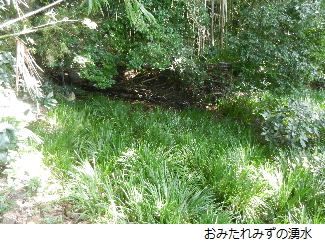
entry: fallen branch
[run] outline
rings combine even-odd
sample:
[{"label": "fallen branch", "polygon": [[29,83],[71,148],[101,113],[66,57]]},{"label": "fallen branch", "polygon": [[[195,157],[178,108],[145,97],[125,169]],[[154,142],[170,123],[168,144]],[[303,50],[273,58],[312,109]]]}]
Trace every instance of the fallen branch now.
[{"label": "fallen branch", "polygon": [[147,82],[158,79],[158,77],[154,77],[143,81],[140,82],[143,83]]}]

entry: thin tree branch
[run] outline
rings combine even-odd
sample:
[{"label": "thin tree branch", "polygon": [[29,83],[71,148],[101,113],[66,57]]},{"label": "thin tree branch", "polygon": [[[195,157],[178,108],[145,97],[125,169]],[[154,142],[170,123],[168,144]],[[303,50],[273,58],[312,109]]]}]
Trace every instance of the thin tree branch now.
[{"label": "thin tree branch", "polygon": [[31,29],[21,31],[21,32],[0,36],[0,40],[1,39],[9,37],[14,37],[31,33],[48,28],[51,28],[46,26],[48,26],[64,22],[77,22],[81,20],[59,20],[61,21],[50,22],[46,24],[35,27]]},{"label": "thin tree branch", "polygon": [[39,12],[43,11],[47,9],[64,1],[66,0],[59,0],[55,2],[45,6],[41,8],[34,11],[28,13],[18,18],[11,20],[10,20],[6,22],[1,25],[0,26],[0,30],[17,22],[21,20],[36,14]]}]

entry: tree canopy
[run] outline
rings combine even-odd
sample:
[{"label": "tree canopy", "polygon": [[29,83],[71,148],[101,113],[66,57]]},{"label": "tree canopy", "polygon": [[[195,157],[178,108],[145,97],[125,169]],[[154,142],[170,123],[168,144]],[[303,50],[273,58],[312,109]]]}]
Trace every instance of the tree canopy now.
[{"label": "tree canopy", "polygon": [[81,75],[101,88],[110,87],[113,83],[120,67],[139,70],[146,65],[161,70],[168,68],[178,73],[185,84],[201,85],[207,80],[206,67],[207,63],[230,62],[237,73],[235,84],[239,86],[273,87],[297,85],[319,80],[323,78],[324,63],[324,2],[315,0],[304,1],[298,0],[270,1],[206,0],[169,0],[157,1],[125,0],[113,1],[109,0],[57,1],[53,2],[30,0],[25,2],[16,0],[11,2],[0,1],[0,26],[1,50],[8,50],[12,40],[17,38],[21,39],[37,58],[43,69],[54,74],[74,68],[79,68]]}]

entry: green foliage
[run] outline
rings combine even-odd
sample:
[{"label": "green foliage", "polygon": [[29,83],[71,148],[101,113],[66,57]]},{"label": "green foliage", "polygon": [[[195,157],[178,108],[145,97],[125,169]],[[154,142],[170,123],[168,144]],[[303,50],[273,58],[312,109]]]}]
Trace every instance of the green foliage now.
[{"label": "green foliage", "polygon": [[152,23],[156,24],[154,16],[150,13],[140,1],[136,0],[127,0],[123,1],[125,2],[126,11],[131,22],[138,30],[144,30],[148,29],[148,24]]},{"label": "green foliage", "polygon": [[223,52],[222,59],[232,61],[235,68],[239,73],[238,83],[248,87],[253,86],[263,88],[270,86],[277,87],[297,86],[323,77],[323,65],[325,53],[324,48],[324,40],[325,36],[323,27],[324,17],[324,9],[320,1],[315,1],[287,0],[280,3],[273,1],[262,2],[248,6],[244,4],[242,8],[236,24],[234,22],[228,37],[228,45]]},{"label": "green foliage", "polygon": [[10,194],[5,193],[7,192],[1,191],[0,192],[0,215],[8,211],[12,208],[14,202],[9,200],[10,198]]},{"label": "green foliage", "polygon": [[26,147],[25,141],[29,138],[33,138],[37,141],[41,141],[36,135],[26,128],[27,124],[31,119],[31,110],[30,106],[17,99],[15,91],[11,87],[13,80],[12,72],[13,70],[13,58],[10,52],[1,52],[0,55],[0,104],[0,164],[5,165],[14,160],[17,155],[17,151]]},{"label": "green foliage", "polygon": [[52,91],[49,93],[41,99],[41,103],[45,108],[49,109],[53,108],[57,105],[58,101],[57,100],[53,98],[53,91]]},{"label": "green foliage", "polygon": [[[209,23],[206,16],[200,20],[198,13],[191,15],[190,22],[185,16],[194,5],[187,5],[182,1],[173,1],[167,0],[162,2],[152,1],[146,1],[145,5],[137,1],[127,1],[123,3],[115,1],[109,2],[109,7],[103,11],[104,17],[93,13],[91,17],[93,26],[80,25],[80,22],[63,23],[46,30],[42,30],[39,34],[33,34],[33,39],[37,40],[36,51],[42,58],[43,65],[55,74],[59,75],[64,71],[68,71],[72,68],[79,68],[81,77],[88,79],[96,86],[103,88],[111,86],[115,81],[114,77],[118,74],[119,66],[140,70],[144,65],[151,66],[157,69],[164,70],[170,68],[175,71],[186,84],[201,84],[205,76],[203,68],[197,59],[198,49],[192,47],[197,35],[193,23],[199,22],[203,28],[203,23]],[[82,11],[71,4],[55,11],[55,18],[59,20],[65,18],[80,20],[87,18]],[[46,21],[51,21],[50,16],[34,18],[34,22],[41,24]],[[202,4],[198,4],[195,8],[201,12],[205,10]],[[62,29],[69,31],[62,33]]]},{"label": "green foliage", "polygon": [[[0,86],[5,87],[9,87],[11,82],[13,82],[13,78],[12,74],[13,70],[13,65],[14,57],[13,57],[11,52],[7,52],[1,51],[0,54]],[[1,46],[1,41],[0,44]]]},{"label": "green foliage", "polygon": [[11,53],[6,52],[2,52],[0,55],[0,117],[0,164],[3,165],[8,162],[8,150],[15,149],[17,143],[16,128],[14,127],[19,126],[19,122],[24,122],[18,118],[17,120],[13,117],[15,113],[11,112],[13,111],[11,104],[16,98],[14,91],[10,89],[10,83],[13,79],[12,75],[9,73],[12,69],[11,64],[13,60]]},{"label": "green foliage", "polygon": [[[157,108],[149,111],[144,111],[142,105],[133,106],[122,102],[112,101],[102,96],[87,97],[86,103],[62,104],[50,112],[47,126],[34,124],[33,130],[41,134],[44,138],[43,151],[45,155],[44,163],[52,166],[56,174],[66,185],[66,189],[70,194],[69,198],[80,212],[80,216],[92,223],[275,223],[308,222],[319,223],[323,222],[324,211],[319,208],[324,200],[321,191],[324,187],[323,148],[313,155],[302,149],[289,153],[283,149],[278,148],[276,155],[270,155],[268,147],[262,146],[256,138],[251,126],[228,118],[217,118],[215,114],[198,110],[186,110],[179,112]],[[269,93],[259,102],[257,95],[244,96],[244,102],[255,108],[274,97]]]},{"label": "green foliage", "polygon": [[[229,22],[227,44],[221,51],[214,48],[214,36],[219,27],[211,27],[216,20],[210,20],[217,16],[210,8],[210,2],[181,0],[146,1],[132,0],[119,1],[103,0],[85,0],[81,6],[74,3],[61,4],[46,15],[38,14],[23,24],[31,27],[51,22],[56,24],[40,30],[28,40],[42,60],[43,65],[55,74],[59,75],[73,67],[80,68],[80,74],[101,88],[112,86],[120,66],[140,70],[142,66],[147,65],[163,70],[167,68],[173,69],[185,84],[202,84],[206,76],[200,58],[209,62],[230,61],[239,75],[238,82],[241,86],[262,88],[269,86],[286,87],[292,85],[298,85],[323,78],[324,63],[324,9],[321,1],[284,0],[279,3],[275,1],[234,1],[230,7],[231,17]],[[77,57],[87,58],[87,63],[78,64]]]},{"label": "green foliage", "polygon": [[[44,137],[44,144],[39,147],[45,154],[44,163],[49,165],[66,186],[70,198],[82,216],[96,223],[300,223],[324,223],[324,149],[321,143],[317,144],[317,152],[313,155],[304,149],[309,142],[322,135],[324,128],[323,111],[308,102],[290,101],[285,105],[263,113],[264,121],[263,135],[274,145],[291,146],[291,151],[278,147],[277,154],[270,156],[270,150],[256,140],[252,124],[257,114],[267,106],[274,105],[279,96],[268,96],[265,102],[260,92],[251,95],[239,94],[229,100],[221,100],[220,104],[227,114],[227,118],[201,110],[167,111],[158,108],[148,111],[140,105],[132,106],[119,102],[109,101],[106,97],[90,96],[85,103],[61,104],[51,111],[47,121],[36,123],[30,127]],[[178,73],[184,82],[200,84],[204,78],[204,70],[198,58],[206,48],[209,26],[209,11],[202,1],[173,0],[153,1],[127,1],[128,13],[121,1],[108,1],[88,0],[89,10],[101,10],[101,14],[92,13],[91,22],[84,13],[84,5],[80,8],[73,3],[63,4],[49,15],[39,15],[26,24],[41,25],[48,22],[67,18],[80,21],[62,23],[34,34],[35,50],[40,56],[47,68],[60,74],[73,68],[79,68],[82,75],[104,89],[112,84],[120,66],[139,69],[146,64],[162,70],[167,68]],[[287,0],[280,3],[276,1],[236,1],[236,11],[241,14],[234,22],[225,50],[211,61],[230,60],[239,71],[239,82],[256,87],[272,85],[283,86],[296,85],[322,77],[324,37],[322,26],[324,13],[319,1],[309,1]],[[16,103],[14,92],[8,87],[11,82],[10,69],[11,65],[2,63],[0,73],[1,88],[0,95],[0,143],[3,157],[2,164],[8,164],[10,151],[19,147],[23,141],[21,136],[26,136],[26,112],[18,119],[7,103]],[[14,178],[24,176],[24,169],[13,167],[6,172]],[[37,191],[40,183],[35,178],[31,185]],[[51,92],[43,103],[51,107]],[[29,157],[20,159],[26,163],[33,162]],[[323,102],[324,96],[319,95],[318,103]],[[10,57],[1,53],[4,62]],[[153,20],[153,15],[156,22],[145,22],[146,18]]]},{"label": "green foliage", "polygon": [[105,6],[107,8],[109,5],[109,1],[107,0],[84,0],[82,4],[82,6],[88,5],[88,14],[90,14],[92,12],[96,12],[100,10],[102,14],[103,12],[103,6]]},{"label": "green foliage", "polygon": [[307,142],[321,136],[324,131],[325,126],[324,111],[320,110],[318,106],[303,102],[297,101],[290,101],[289,103],[279,107],[272,111],[267,111],[261,114],[264,119],[263,133],[262,133],[267,141],[274,145],[285,145],[293,147],[300,147],[304,148],[307,146]]},{"label": "green foliage", "polygon": [[0,157],[0,163],[4,165],[13,160],[13,156],[17,155],[15,153],[18,149],[22,149],[27,146],[25,143],[28,138],[32,138],[39,142],[41,141],[36,135],[26,128],[27,125],[31,118],[29,114],[30,110],[30,107],[22,102],[17,100],[14,91],[10,89],[0,86]]}]

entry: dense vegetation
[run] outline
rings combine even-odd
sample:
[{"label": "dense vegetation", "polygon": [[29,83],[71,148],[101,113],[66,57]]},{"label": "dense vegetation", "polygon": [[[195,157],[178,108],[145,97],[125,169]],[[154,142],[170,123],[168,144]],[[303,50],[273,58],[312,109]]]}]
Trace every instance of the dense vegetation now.
[{"label": "dense vegetation", "polygon": [[[70,193],[69,198],[82,213],[82,217],[97,223],[261,223],[324,223],[324,179],[324,145],[320,142],[305,150],[297,150],[278,147],[272,148],[259,137],[259,131],[252,120],[243,121],[243,119],[252,119],[251,114],[273,102],[274,95],[253,96],[238,98],[232,103],[235,107],[225,104],[224,109],[238,109],[233,111],[228,110],[227,117],[222,117],[213,112],[194,109],[179,111],[167,110],[156,108],[148,110],[143,104],[132,105],[118,101],[109,100],[103,96],[89,96],[85,102],[63,103],[49,114],[49,122],[34,126],[32,130],[46,139],[42,147],[46,165],[51,166],[58,177],[64,180],[65,187]],[[291,98],[302,100],[324,100],[324,95],[310,91],[301,96],[292,94]],[[237,113],[239,110],[251,111],[250,115]],[[277,96],[278,102],[286,101],[286,97]]]},{"label": "dense vegetation", "polygon": [[[117,0],[59,1],[52,7],[24,18],[20,17],[25,13],[49,5],[48,1],[27,1],[29,8],[16,1],[10,4],[0,1],[0,166],[11,180],[18,179],[19,165],[24,154],[41,151],[45,163],[65,188],[64,200],[69,201],[82,220],[92,223],[325,223],[324,170],[325,97],[324,92],[324,2],[314,0],[253,1],[239,0],[165,0],[161,1]],[[123,76],[128,72],[137,75],[150,75],[149,80],[158,79],[157,74],[164,75],[162,79],[177,86],[173,90],[189,92],[200,100],[197,106],[179,110],[136,102],[130,103],[109,98],[104,95],[87,93],[67,101],[64,93],[73,83],[70,76],[77,71],[82,76],[84,86],[106,89],[129,80]],[[49,110],[43,120],[33,120],[32,109],[18,100],[16,96],[35,104],[34,110],[40,117],[40,106]],[[8,209],[4,194],[0,193],[0,214]],[[44,71],[40,74],[32,55]],[[226,74],[219,69],[227,65]],[[13,104],[20,106],[13,113]],[[35,177],[31,175],[27,179],[35,181]]]}]

